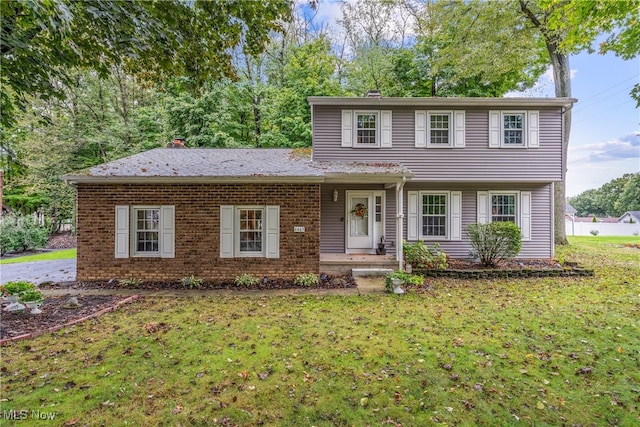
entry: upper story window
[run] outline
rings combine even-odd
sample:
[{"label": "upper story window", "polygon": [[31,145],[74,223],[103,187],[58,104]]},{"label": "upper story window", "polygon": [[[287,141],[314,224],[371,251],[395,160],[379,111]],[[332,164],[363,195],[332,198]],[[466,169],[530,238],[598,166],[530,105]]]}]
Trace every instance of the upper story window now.
[{"label": "upper story window", "polygon": [[378,112],[356,112],[356,145],[378,146]]},{"label": "upper story window", "polygon": [[465,110],[447,111],[415,110],[415,147],[440,148],[465,148],[466,130],[466,114]]},{"label": "upper story window", "polygon": [[489,111],[489,148],[539,148],[539,111],[535,110],[527,111]]},{"label": "upper story window", "polygon": [[525,113],[502,113],[502,137],[503,135],[502,143],[505,145],[524,145],[524,135]]},{"label": "upper story window", "polygon": [[341,110],[341,146],[346,147],[369,148],[392,148],[392,111],[388,110],[369,110],[365,111],[359,110]]},{"label": "upper story window", "polygon": [[451,143],[451,112],[428,112],[428,139],[427,144],[437,146],[449,146]]}]

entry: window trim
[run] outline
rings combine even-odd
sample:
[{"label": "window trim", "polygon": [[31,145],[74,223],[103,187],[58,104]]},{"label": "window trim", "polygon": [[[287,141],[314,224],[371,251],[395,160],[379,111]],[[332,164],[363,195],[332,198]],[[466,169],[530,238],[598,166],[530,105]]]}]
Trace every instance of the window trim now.
[{"label": "window trim", "polygon": [[[451,220],[452,216],[451,209],[451,191],[418,191],[419,203],[419,207],[418,205],[419,213],[418,223],[419,231],[419,236],[421,240],[435,241],[442,240],[450,240],[451,232]],[[443,195],[446,197],[445,206],[446,213],[445,214],[445,236],[432,236],[423,234],[424,226],[423,220],[424,216],[423,211],[424,207],[423,198],[426,195]]]},{"label": "window trim", "polygon": [[[500,148],[527,148],[528,143],[527,132],[528,126],[527,113],[526,111],[500,111]],[[505,142],[505,131],[507,130],[504,125],[505,116],[511,116],[520,115],[522,116],[522,128],[520,129],[522,133],[522,142],[517,144],[510,144]]]},{"label": "window trim", "polygon": [[[252,205],[238,205],[234,207],[234,225],[233,229],[234,237],[234,257],[266,257],[266,206]],[[242,210],[259,210],[262,212],[261,225],[261,251],[241,251],[240,244],[241,229],[240,212]]]},{"label": "window trim", "polygon": [[[131,213],[130,226],[131,233],[130,244],[131,257],[160,257],[162,252],[161,244],[162,238],[161,234],[162,222],[162,211],[160,205],[132,205],[130,208]],[[157,210],[158,214],[158,227],[155,231],[158,236],[158,251],[140,251],[137,249],[138,241],[137,212],[146,210]]]},{"label": "window trim", "polygon": [[[426,123],[426,143],[427,147],[432,148],[448,148],[453,147],[454,119],[453,114],[454,116],[453,110],[427,110]],[[448,143],[436,143],[432,142],[431,131],[432,131],[431,122],[431,116],[448,116]]]},{"label": "window trim", "polygon": [[[380,148],[381,144],[380,140],[381,128],[381,117],[380,110],[353,110],[353,148]],[[363,143],[358,142],[358,115],[374,115],[376,127],[374,128],[375,132],[375,144]]]}]

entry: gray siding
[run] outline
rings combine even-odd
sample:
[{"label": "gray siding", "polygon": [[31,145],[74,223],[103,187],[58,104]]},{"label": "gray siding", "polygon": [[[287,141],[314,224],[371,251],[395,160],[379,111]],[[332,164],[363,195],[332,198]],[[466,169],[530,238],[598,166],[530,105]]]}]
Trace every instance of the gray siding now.
[{"label": "gray siding", "polygon": [[[498,182],[502,181],[547,183],[562,180],[562,159],[561,155],[562,127],[562,116],[560,108],[548,107],[540,109],[540,147],[527,149],[519,148],[488,148],[489,128],[488,109],[466,109],[466,146],[462,148],[415,148],[415,107],[392,108],[392,148],[341,148],[341,111],[352,107],[335,107],[316,105],[313,109],[313,160],[377,161],[396,162],[409,168],[415,175],[412,181],[469,182],[479,181],[488,182]],[[363,109],[361,106],[352,109]]]},{"label": "gray siding", "polygon": [[[530,241],[523,241],[519,258],[547,258],[553,256],[552,231],[552,184],[540,186],[540,185],[523,184],[515,186],[511,184],[492,183],[488,185],[479,186],[472,184],[453,183],[449,184],[422,184],[410,181],[405,187],[405,191],[416,190],[447,190],[451,191],[456,190],[462,191],[462,217],[463,237],[462,241],[437,241],[446,254],[454,258],[467,258],[472,249],[465,236],[464,230],[468,224],[475,223],[477,216],[477,206],[476,191],[496,190],[531,191],[532,195],[531,209],[532,219],[532,236]],[[407,197],[405,193],[403,210],[407,213]],[[405,220],[403,233],[406,237],[407,229],[407,224]],[[435,241],[428,241],[427,245],[432,245]]]}]

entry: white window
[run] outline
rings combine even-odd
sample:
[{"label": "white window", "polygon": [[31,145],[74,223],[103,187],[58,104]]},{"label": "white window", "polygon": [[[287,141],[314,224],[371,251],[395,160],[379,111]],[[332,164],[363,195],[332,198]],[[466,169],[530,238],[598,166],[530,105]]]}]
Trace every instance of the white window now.
[{"label": "white window", "polygon": [[539,147],[539,111],[489,111],[489,148],[535,148]]},{"label": "white window", "polygon": [[524,146],[524,135],[525,113],[502,113],[502,144],[505,146]]},{"label": "white window", "polygon": [[116,206],[115,227],[116,231],[115,242],[115,258],[127,258],[131,255],[135,257],[155,257],[174,258],[175,235],[174,226],[175,221],[174,206],[133,206],[123,205]]},{"label": "white window", "polygon": [[408,191],[408,240],[412,241],[419,240],[461,240],[461,201],[462,193],[459,191],[441,191],[437,192],[417,191]]},{"label": "white window", "polygon": [[428,138],[427,145],[436,146],[442,146],[446,147],[451,145],[451,127],[452,121],[451,116],[452,116],[451,112],[428,112]]},{"label": "white window", "polygon": [[279,258],[279,206],[233,206],[228,205],[220,207],[220,258],[244,257],[256,257]]},{"label": "white window", "polygon": [[378,112],[356,112],[355,116],[356,120],[356,146],[360,145],[369,146],[378,146],[378,135],[377,131],[378,127]]},{"label": "white window", "polygon": [[415,110],[415,147],[440,148],[464,148],[465,144],[465,127],[466,115],[464,110],[454,111],[439,111]]},{"label": "white window", "polygon": [[513,222],[521,228],[522,236],[523,240],[531,240],[531,204],[532,196],[530,191],[479,191],[477,194],[477,223],[500,222]]},{"label": "white window", "polygon": [[388,148],[392,146],[392,112],[387,110],[356,111],[350,110],[342,110],[342,120],[341,147],[376,148]]}]

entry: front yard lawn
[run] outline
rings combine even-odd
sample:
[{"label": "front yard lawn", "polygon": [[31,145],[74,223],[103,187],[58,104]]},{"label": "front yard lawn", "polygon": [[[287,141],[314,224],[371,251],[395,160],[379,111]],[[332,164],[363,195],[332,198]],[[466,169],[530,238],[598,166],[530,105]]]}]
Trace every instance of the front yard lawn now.
[{"label": "front yard lawn", "polygon": [[595,269],[596,277],[483,281],[433,280],[425,292],[361,297],[224,297],[183,299],[147,298],[100,318],[29,341],[18,341],[2,349],[2,414],[6,417],[10,410],[52,414],[59,424],[92,425],[299,425],[331,426],[336,425],[638,425],[640,410],[640,249],[624,245],[640,243],[637,237],[611,241],[598,237],[572,238],[572,246],[558,249],[558,257]]}]

